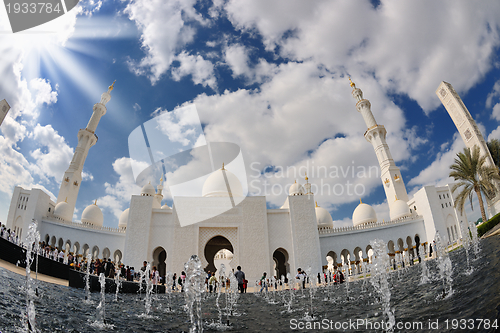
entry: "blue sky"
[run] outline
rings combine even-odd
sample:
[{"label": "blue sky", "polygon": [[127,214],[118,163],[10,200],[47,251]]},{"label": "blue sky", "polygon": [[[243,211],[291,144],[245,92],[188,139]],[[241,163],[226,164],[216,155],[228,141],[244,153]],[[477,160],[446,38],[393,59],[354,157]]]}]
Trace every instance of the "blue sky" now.
[{"label": "blue sky", "polygon": [[[500,3],[496,1],[471,2],[467,1],[381,1],[374,4],[368,1],[283,1],[105,0],[81,1],[79,6],[60,18],[22,33],[12,34],[4,7],[0,7],[0,74],[0,99],[6,98],[12,107],[0,130],[0,221],[6,221],[12,191],[15,186],[42,188],[55,198],[76,146],[78,129],[85,127],[100,96],[113,81],[117,80],[107,112],[97,127],[98,142],[88,153],[74,219],[80,220],[83,209],[97,199],[105,217],[105,226],[117,226],[119,214],[127,208],[131,195],[140,193],[131,172],[127,137],[138,126],[160,113],[192,102],[196,106],[208,141],[225,141],[237,143],[243,151],[249,177],[251,195],[262,195],[267,181],[269,207],[280,207],[285,200],[287,188],[297,178],[292,174],[280,174],[279,169],[302,170],[309,164],[309,180],[320,188],[315,192],[318,203],[329,210],[338,225],[348,225],[361,195],[363,202],[373,205],[381,221],[390,217],[381,181],[377,174],[367,177],[318,177],[310,174],[322,166],[346,171],[353,167],[358,171],[378,165],[373,149],[363,136],[366,126],[355,106],[347,78],[348,74],[371,102],[374,116],[388,131],[387,140],[396,163],[401,169],[410,196],[424,185],[442,185],[449,182],[448,169],[454,157],[464,146],[453,124],[434,92],[442,80],[452,83],[487,138],[500,138]],[[364,192],[347,195],[348,184],[356,184]],[[468,207],[469,220],[481,216],[476,207],[472,213]],[[167,188],[164,202],[171,205],[172,201]]]}]

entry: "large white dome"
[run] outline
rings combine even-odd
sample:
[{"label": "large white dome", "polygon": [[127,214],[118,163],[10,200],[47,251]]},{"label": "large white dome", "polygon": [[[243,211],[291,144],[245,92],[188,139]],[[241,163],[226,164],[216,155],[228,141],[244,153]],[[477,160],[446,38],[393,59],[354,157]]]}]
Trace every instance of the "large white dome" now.
[{"label": "large white dome", "polygon": [[54,211],[54,216],[58,217],[59,218],[64,219],[64,216],[71,216],[72,214],[73,213],[69,212],[70,208],[69,204],[65,201],[63,202],[61,202],[56,205]]},{"label": "large white dome", "polygon": [[353,225],[356,226],[364,224],[373,223],[377,222],[377,218],[374,208],[369,205],[362,203],[360,203],[355,210],[354,210],[352,219],[353,221]]},{"label": "large white dome", "polygon": [[229,195],[228,187],[233,197],[243,197],[243,189],[241,183],[237,177],[233,173],[223,168],[212,173],[206,180],[203,186],[202,191],[202,197],[228,197]]},{"label": "large white dome", "polygon": [[154,188],[153,185],[150,184],[152,183],[147,183],[141,190],[141,195],[144,196],[153,196],[157,193],[156,192]]},{"label": "large white dome", "polygon": [[391,220],[396,220],[411,215],[409,205],[408,207],[407,203],[402,200],[397,199],[390,206],[390,216]]},{"label": "large white dome", "polygon": [[81,220],[83,224],[84,223],[90,224],[101,227],[103,226],[103,214],[100,208],[94,202],[94,204],[87,206],[83,211]]},{"label": "large white dome", "polygon": [[320,227],[333,227],[333,220],[330,214],[326,209],[319,206],[318,206],[316,202],[315,212],[316,211],[317,226]]},{"label": "large white dome", "polygon": [[290,186],[289,191],[289,195],[292,196],[298,195],[302,195],[305,193],[304,188],[303,186],[296,182]]},{"label": "large white dome", "polygon": [[118,227],[121,228],[126,228],[128,223],[129,217],[129,208],[125,209],[120,216],[119,221]]}]

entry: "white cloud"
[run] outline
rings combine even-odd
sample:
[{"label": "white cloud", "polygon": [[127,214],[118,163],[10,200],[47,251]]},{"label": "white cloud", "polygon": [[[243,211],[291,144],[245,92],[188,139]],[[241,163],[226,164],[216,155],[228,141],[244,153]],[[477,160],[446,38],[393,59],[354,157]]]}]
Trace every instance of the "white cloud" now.
[{"label": "white cloud", "polygon": [[225,0],[212,0],[213,5],[210,7],[208,12],[209,12],[210,17],[214,18],[218,18],[222,13],[223,11],[223,7]]},{"label": "white cloud", "polygon": [[446,147],[444,151],[438,153],[436,159],[427,167],[419,173],[419,175],[410,180],[408,184],[410,186],[415,186],[419,185],[423,186],[430,185],[435,185],[439,186],[454,182],[453,178],[449,177],[450,167],[454,162],[457,153],[462,151],[465,146],[461,137],[457,132],[453,138],[451,147]]},{"label": "white cloud", "polygon": [[33,178],[28,168],[29,164],[25,157],[15,149],[13,149],[10,141],[0,135],[0,191],[11,194],[14,187],[18,185],[23,186],[23,187],[33,183]]},{"label": "white cloud", "polygon": [[249,54],[250,50],[242,44],[233,44],[225,48],[224,55],[224,60],[231,70],[233,77],[238,77],[240,76],[246,78],[248,84],[257,83],[263,83],[266,79],[271,78],[278,73],[278,69],[276,65],[268,62],[264,59],[260,58],[257,64],[251,66]]},{"label": "white cloud", "polygon": [[110,210],[114,216],[118,219],[123,211],[123,202],[120,202],[116,196],[110,195],[106,195],[101,197],[97,200],[99,208]]},{"label": "white cloud", "polygon": [[[51,105],[57,103],[58,91],[57,83],[54,88],[48,79],[40,77],[40,60],[50,53],[50,57],[54,60],[59,51],[73,34],[77,18],[82,12],[82,6],[87,11],[95,11],[99,5],[92,0],[80,1],[79,5],[68,13],[42,25],[32,28],[25,32],[14,34],[6,33],[0,35],[0,71],[2,78],[0,82],[1,99],[5,98],[12,107],[1,126],[2,136],[0,136],[0,190],[10,196],[15,185],[19,185],[25,188],[41,188],[55,200],[53,193],[43,185],[50,181],[60,182],[63,173],[71,158],[72,150],[51,126],[42,126],[37,123],[41,105]],[[0,31],[11,31],[5,7],[0,6]],[[22,155],[19,145],[23,140],[26,146],[37,145],[37,148],[28,154]],[[93,178],[90,174],[84,172],[84,177]],[[62,167],[60,163],[65,163]]]},{"label": "white cloud", "polygon": [[491,118],[496,120],[499,121],[500,121],[500,103],[496,103],[498,104],[495,104],[492,111]]},{"label": "white cloud", "polygon": [[179,67],[172,68],[172,76],[174,80],[179,81],[181,80],[181,78],[187,75],[191,75],[192,81],[196,84],[200,84],[204,86],[208,86],[215,90],[217,87],[216,79],[214,73],[214,67],[211,62],[206,60],[199,54],[195,56],[183,51],[174,58],[181,63]]},{"label": "white cloud", "polygon": [[237,44],[233,44],[235,45],[228,46],[225,51],[225,60],[228,65],[232,71],[234,76],[238,76],[246,74],[249,72],[249,64],[248,66],[249,59],[245,45]]},{"label": "white cloud", "polygon": [[139,62],[132,60],[129,63],[130,67],[137,75],[147,75],[153,84],[157,82],[163,74],[165,74],[170,67],[176,56],[186,44],[192,42],[196,29],[188,23],[208,24],[195,9],[196,0],[132,0],[126,7],[125,12],[136,24],[141,33],[142,46],[146,54]]},{"label": "white cloud", "polygon": [[30,153],[35,161],[36,169],[37,174],[43,179],[48,180],[47,178],[55,179],[59,183],[73,156],[73,150],[65,141],[63,137],[58,134],[58,132],[53,129],[51,125],[42,126],[38,123],[32,132],[32,139],[36,141],[40,147]]},{"label": "white cloud", "polygon": [[379,204],[371,205],[374,209],[376,213],[377,217],[377,223],[381,223],[385,221],[390,221],[390,212],[389,207],[387,201],[385,201]]},{"label": "white cloud", "polygon": [[406,94],[417,101],[427,113],[440,104],[434,93],[441,80],[452,83],[458,92],[466,91],[480,81],[492,66],[493,53],[500,44],[499,29],[500,3],[494,1],[482,2],[483,10],[478,9],[478,4],[465,1],[454,1],[452,8],[449,2],[435,2],[383,1],[376,10],[367,2],[316,1],[312,6],[310,2],[241,0],[228,2],[225,8],[233,25],[242,30],[260,34],[267,49],[277,49],[282,57],[300,61],[311,60],[337,72],[348,72],[356,78],[366,75],[375,76],[380,84],[388,91]]},{"label": "white cloud", "polygon": [[347,227],[352,227],[353,225],[352,219],[348,217],[345,218],[341,220],[334,220],[333,222],[334,224],[334,228]]},{"label": "white cloud", "polygon": [[106,195],[98,199],[99,206],[110,210],[118,219],[123,211],[127,206],[130,201],[132,195],[140,194],[140,187],[136,185],[133,174],[130,162],[130,158],[123,157],[116,160],[113,164],[114,172],[119,175],[119,179],[115,184],[105,183],[105,189]]},{"label": "white cloud", "polygon": [[491,132],[488,136],[487,141],[490,141],[492,139],[496,139],[500,140],[500,126],[499,126]]},{"label": "white cloud", "polygon": [[[361,167],[368,171],[371,166],[379,171],[376,156],[372,146],[363,137],[366,128],[361,115],[355,108],[355,101],[350,94],[351,90],[346,78],[333,78],[311,62],[281,64],[277,74],[255,91],[242,89],[213,96],[200,95],[194,100],[202,122],[206,125],[204,129],[208,141],[227,141],[239,144],[243,152],[248,172],[255,176],[256,172],[250,169],[251,165],[262,171],[268,167],[299,168],[304,165],[333,166],[346,170],[353,167]],[[374,80],[367,78],[359,83],[368,92],[367,97],[375,107],[373,112],[379,124],[385,124],[388,131],[387,137],[395,160],[399,161],[411,157],[409,140],[413,140],[411,133],[407,133],[404,127],[405,123],[402,111],[389,100]],[[345,192],[349,184],[359,184],[358,190],[364,187],[363,195],[367,195],[380,185],[379,174],[364,178],[350,175],[333,179],[329,176],[316,178],[309,172],[309,179],[320,187],[316,194],[319,203],[327,208],[329,204],[337,205],[358,200],[359,194],[337,195],[343,185]],[[270,177],[261,176],[250,185],[250,192],[255,195],[269,194],[267,200],[274,205],[281,206],[285,200],[287,186],[294,182],[294,174],[286,177]],[[297,181],[303,182],[303,172]],[[276,190],[274,195],[271,191],[272,185]]]},{"label": "white cloud", "polygon": [[499,97],[500,97],[500,80],[496,82],[495,83],[492,90],[488,95],[486,101],[486,107],[489,108],[492,106],[493,102],[493,100]]},{"label": "white cloud", "polygon": [[38,105],[46,104],[49,105],[57,102],[57,95],[58,85],[56,85],[56,91],[52,91],[52,88],[49,81],[41,78],[37,78],[30,81],[30,88],[35,91],[35,104]]}]

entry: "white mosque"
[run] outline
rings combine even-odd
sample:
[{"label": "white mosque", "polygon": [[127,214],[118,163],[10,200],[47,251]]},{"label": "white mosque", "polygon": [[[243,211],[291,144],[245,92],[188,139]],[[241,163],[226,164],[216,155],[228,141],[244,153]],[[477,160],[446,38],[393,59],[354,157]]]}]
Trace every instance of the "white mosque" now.
[{"label": "white mosque", "polygon": [[[367,126],[365,137],[373,146],[380,165],[382,182],[390,209],[391,221],[380,221],[371,205],[360,202],[352,215],[353,225],[349,227],[339,227],[335,225],[329,212],[316,204],[307,176],[304,184],[294,183],[284,204],[280,209],[267,209],[265,196],[250,196],[243,198],[223,213],[216,216],[210,215],[214,208],[226,206],[229,198],[243,197],[241,182],[227,166],[215,171],[206,179],[200,196],[179,198],[189,207],[193,219],[201,222],[181,227],[175,207],[161,206],[163,186],[161,182],[156,189],[150,184],[144,185],[140,195],[132,195],[129,207],[122,214],[117,228],[104,227],[102,210],[95,203],[85,208],[81,216],[81,222],[72,220],[81,180],[82,169],[89,150],[97,141],[95,132],[100,119],[106,112],[106,104],[111,98],[112,84],[93,108],[93,113],[87,127],[78,131],[78,144],[70,165],[64,175],[57,201],[53,202],[44,190],[16,187],[12,196],[6,227],[15,231],[22,241],[33,218],[38,221],[38,228],[43,241],[53,246],[85,256],[90,252],[94,258],[110,258],[138,268],[146,260],[157,266],[162,276],[167,271],[180,273],[191,254],[198,254],[206,270],[215,271],[214,259],[229,258],[232,269],[240,264],[251,282],[258,279],[264,271],[279,276],[310,266],[314,272],[341,265],[352,273],[358,272],[371,253],[370,241],[377,238],[387,242],[387,254],[393,258],[400,253],[406,258],[416,257],[419,246],[432,242],[437,231],[451,243],[461,237],[460,223],[467,225],[467,217],[454,208],[454,198],[449,185],[439,187],[425,186],[416,193],[413,198],[409,198],[399,169],[395,164],[386,141],[386,128],[377,123],[371,111],[371,103],[363,97],[362,91],[351,82],[352,94],[356,101],[356,106]],[[441,95],[453,98],[449,103],[468,115],[467,110],[451,86],[443,82],[438,89]]]}]

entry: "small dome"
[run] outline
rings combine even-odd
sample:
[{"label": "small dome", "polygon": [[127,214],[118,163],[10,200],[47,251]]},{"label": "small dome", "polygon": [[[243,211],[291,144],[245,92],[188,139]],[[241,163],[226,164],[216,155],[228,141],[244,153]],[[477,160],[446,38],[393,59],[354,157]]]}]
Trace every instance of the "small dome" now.
[{"label": "small dome", "polygon": [[315,207],[317,223],[318,227],[333,227],[333,220],[330,214],[325,208],[319,207],[316,202],[316,207]]},{"label": "small dome", "polygon": [[374,208],[369,205],[362,203],[360,203],[355,210],[354,210],[352,219],[353,221],[353,225],[356,226],[364,224],[373,223],[377,222],[377,218]]},{"label": "small dome", "polygon": [[171,209],[167,204],[165,204],[162,206],[161,207],[162,210]]},{"label": "small dome", "polygon": [[305,193],[304,188],[304,187],[296,182],[290,186],[289,191],[289,195],[292,196],[298,195],[302,195]]},{"label": "small dome", "polygon": [[125,209],[120,216],[119,221],[118,227],[121,228],[126,228],[129,218],[129,208]]},{"label": "small dome", "polygon": [[58,217],[59,218],[64,219],[65,216],[71,216],[72,214],[70,211],[70,207],[68,203],[65,201],[63,202],[59,202],[55,207],[54,212],[54,216]]},{"label": "small dome", "polygon": [[391,220],[396,220],[401,218],[406,217],[411,215],[409,205],[408,207],[407,203],[402,200],[397,199],[390,206],[390,216]]},{"label": "small dome", "polygon": [[203,186],[202,191],[202,197],[229,197],[228,184],[232,197],[244,197],[241,182],[233,173],[223,168],[212,173],[206,180]]},{"label": "small dome", "polygon": [[83,224],[84,223],[90,224],[101,227],[103,226],[103,214],[100,208],[94,203],[94,204],[87,206],[83,211],[81,220]]},{"label": "small dome", "polygon": [[147,183],[141,190],[141,195],[144,196],[153,196],[157,193],[156,192],[154,188],[153,185],[150,184],[152,183]]}]

